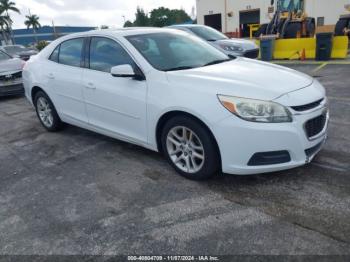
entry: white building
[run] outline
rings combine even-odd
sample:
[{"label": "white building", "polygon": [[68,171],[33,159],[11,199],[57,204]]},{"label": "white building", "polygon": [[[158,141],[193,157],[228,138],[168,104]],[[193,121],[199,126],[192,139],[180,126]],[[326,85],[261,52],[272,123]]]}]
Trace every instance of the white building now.
[{"label": "white building", "polygon": [[[196,0],[197,4],[197,16],[198,24],[203,24],[211,26],[225,33],[229,33],[242,32],[242,36],[247,36],[249,24],[261,24],[269,22],[277,8],[277,0],[274,1],[270,0]],[[303,0],[305,3],[305,11],[309,17],[315,17],[318,26],[329,25],[335,25],[340,15],[348,13],[345,7],[350,4],[350,0]],[[275,4],[271,5],[272,1]]]}]

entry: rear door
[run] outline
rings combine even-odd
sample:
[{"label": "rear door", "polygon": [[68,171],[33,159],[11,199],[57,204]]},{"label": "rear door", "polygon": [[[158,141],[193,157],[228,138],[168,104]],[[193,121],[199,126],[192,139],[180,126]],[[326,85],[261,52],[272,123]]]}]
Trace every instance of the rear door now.
[{"label": "rear door", "polygon": [[87,122],[87,117],[83,95],[82,74],[83,76],[82,58],[84,46],[84,38],[76,38],[61,43],[50,56],[49,61],[43,70],[46,74],[46,78],[48,79],[48,86],[54,90],[55,96],[54,101],[56,108],[60,114],[72,119],[76,121]]}]

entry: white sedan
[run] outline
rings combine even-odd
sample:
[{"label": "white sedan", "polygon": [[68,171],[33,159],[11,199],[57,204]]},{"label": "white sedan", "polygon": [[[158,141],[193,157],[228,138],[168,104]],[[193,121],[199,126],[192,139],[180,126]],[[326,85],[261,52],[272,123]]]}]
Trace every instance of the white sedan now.
[{"label": "white sedan", "polygon": [[164,153],[171,165],[182,175],[191,179],[206,179],[220,172],[243,175],[269,172],[293,168],[309,163],[321,149],[326,139],[329,115],[325,90],[318,81],[304,74],[279,66],[244,58],[232,59],[206,42],[187,33],[169,29],[136,28],[130,29],[93,31],[66,36],[55,41],[27,63],[23,74],[26,97],[32,102],[43,126],[49,131],[58,131],[64,122]]}]

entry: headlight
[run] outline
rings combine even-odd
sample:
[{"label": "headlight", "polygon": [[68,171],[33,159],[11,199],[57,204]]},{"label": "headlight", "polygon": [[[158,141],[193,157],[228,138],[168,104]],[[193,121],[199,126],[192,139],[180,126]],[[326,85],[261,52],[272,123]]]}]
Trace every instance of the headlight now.
[{"label": "headlight", "polygon": [[258,100],[235,97],[230,96],[218,95],[218,97],[222,105],[229,111],[239,117],[245,120],[253,122],[272,123],[292,122],[292,118],[291,114],[288,109],[281,105],[273,102]]},{"label": "headlight", "polygon": [[229,45],[220,45],[222,49],[223,48],[225,51],[229,51],[238,52],[236,51],[242,52],[243,50],[243,48],[239,46]]}]

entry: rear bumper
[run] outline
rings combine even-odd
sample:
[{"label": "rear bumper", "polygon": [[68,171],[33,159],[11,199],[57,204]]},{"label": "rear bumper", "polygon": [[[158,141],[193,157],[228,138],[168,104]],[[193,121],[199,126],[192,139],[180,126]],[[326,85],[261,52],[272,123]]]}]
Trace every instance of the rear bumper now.
[{"label": "rear bumper", "polygon": [[15,85],[1,86],[0,84],[0,97],[8,96],[23,95],[24,93],[24,89],[23,84],[13,84]]}]

